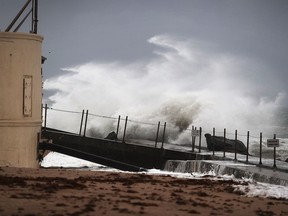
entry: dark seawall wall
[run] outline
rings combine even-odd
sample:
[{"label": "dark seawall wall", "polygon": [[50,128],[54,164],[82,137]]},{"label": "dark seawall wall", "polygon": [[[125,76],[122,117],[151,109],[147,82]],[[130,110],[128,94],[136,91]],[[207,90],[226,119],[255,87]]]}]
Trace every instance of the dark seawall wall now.
[{"label": "dark seawall wall", "polygon": [[252,179],[259,182],[288,186],[288,173],[284,173],[276,170],[262,168],[255,165],[250,165],[231,161],[205,160],[189,160],[185,161],[175,160],[168,160],[165,165],[164,170],[169,171],[185,173],[192,173],[194,172],[211,174],[211,172],[216,175],[234,175],[235,178],[241,179],[245,178],[248,179]]}]

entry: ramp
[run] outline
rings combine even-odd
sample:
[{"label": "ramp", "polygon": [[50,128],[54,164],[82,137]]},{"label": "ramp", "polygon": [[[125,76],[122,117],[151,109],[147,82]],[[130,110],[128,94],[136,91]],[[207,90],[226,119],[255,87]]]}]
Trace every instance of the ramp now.
[{"label": "ramp", "polygon": [[52,143],[40,143],[39,148],[45,150],[49,150],[54,151],[98,163],[107,166],[129,171],[138,171],[142,169],[150,169],[154,168],[159,169],[163,169],[167,160],[183,160],[208,159],[206,155],[200,155],[192,152],[172,150],[161,148],[156,148],[153,146],[142,145],[130,143],[126,143],[113,140],[101,139],[81,136],[63,131],[46,128],[42,133],[42,138],[48,140]]},{"label": "ramp", "polygon": [[63,154],[81,159],[111,167],[121,170],[128,171],[137,172],[142,171],[146,171],[146,169],[118,161],[103,157],[93,154],[91,154],[77,150],[52,143],[39,143],[39,149],[46,150],[48,150],[56,152]]}]

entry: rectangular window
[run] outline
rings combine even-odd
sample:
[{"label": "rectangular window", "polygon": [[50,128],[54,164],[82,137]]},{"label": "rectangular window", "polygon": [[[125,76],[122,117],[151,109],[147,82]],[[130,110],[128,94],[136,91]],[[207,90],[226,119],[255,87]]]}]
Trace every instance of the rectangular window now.
[{"label": "rectangular window", "polygon": [[32,76],[24,75],[23,82],[23,115],[26,117],[31,117],[32,115]]}]

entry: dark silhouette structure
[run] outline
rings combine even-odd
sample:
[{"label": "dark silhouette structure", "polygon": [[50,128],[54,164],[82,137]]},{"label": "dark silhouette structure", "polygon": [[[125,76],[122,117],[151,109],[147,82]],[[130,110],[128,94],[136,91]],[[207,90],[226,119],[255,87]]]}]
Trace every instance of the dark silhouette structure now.
[{"label": "dark silhouette structure", "polygon": [[212,135],[207,133],[205,136],[207,144],[207,147],[209,151],[218,151],[235,152],[242,154],[247,155],[247,149],[245,145],[241,141],[237,140],[236,141],[234,140],[228,139],[226,138],[224,142],[224,137],[216,136],[212,136]]}]

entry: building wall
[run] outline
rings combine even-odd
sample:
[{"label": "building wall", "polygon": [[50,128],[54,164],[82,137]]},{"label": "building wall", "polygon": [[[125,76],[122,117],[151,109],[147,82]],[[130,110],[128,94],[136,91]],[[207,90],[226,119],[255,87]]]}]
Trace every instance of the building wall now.
[{"label": "building wall", "polygon": [[41,46],[43,38],[40,35],[21,33],[0,32],[0,166],[25,167],[38,167],[37,154],[37,135],[41,130],[42,77],[41,76]]}]

